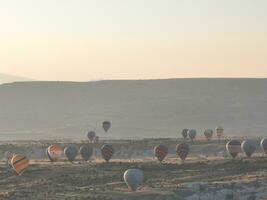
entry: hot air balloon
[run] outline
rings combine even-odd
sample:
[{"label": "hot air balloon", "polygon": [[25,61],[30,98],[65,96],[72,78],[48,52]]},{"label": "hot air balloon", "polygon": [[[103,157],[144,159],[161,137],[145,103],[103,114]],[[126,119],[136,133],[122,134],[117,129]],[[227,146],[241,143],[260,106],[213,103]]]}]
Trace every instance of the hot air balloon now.
[{"label": "hot air balloon", "polygon": [[177,145],[176,148],[176,152],[177,154],[181,159],[183,161],[185,160],[189,152],[189,145],[185,143],[181,143]]},{"label": "hot air balloon", "polygon": [[105,162],[109,162],[109,161],[113,155],[114,153],[114,149],[111,145],[107,144],[105,144],[101,147],[101,151],[103,159],[107,161]]},{"label": "hot air balloon", "polygon": [[74,161],[76,157],[78,154],[78,149],[74,146],[67,146],[69,147],[65,147],[64,152],[65,155],[70,162]]},{"label": "hot air balloon", "polygon": [[79,151],[82,158],[86,161],[88,161],[93,154],[93,148],[89,145],[84,145],[82,146],[81,146]]},{"label": "hot air balloon", "polygon": [[262,149],[265,153],[266,155],[267,153],[267,137],[266,137],[262,139],[260,143],[260,145]]},{"label": "hot air balloon", "polygon": [[127,169],[129,170],[125,171],[124,176],[124,180],[127,185],[132,191],[136,191],[143,183],[144,177],[143,171],[139,169]]},{"label": "hot air balloon", "polygon": [[208,141],[212,138],[213,134],[213,130],[211,129],[206,129],[204,132],[204,134]]},{"label": "hot air balloon", "polygon": [[59,160],[63,152],[63,149],[58,145],[54,144],[54,145],[49,146],[46,151],[46,153],[48,157],[51,162],[55,162],[55,161]]},{"label": "hot air balloon", "polygon": [[185,140],[188,136],[188,129],[183,129],[182,131],[182,135]]},{"label": "hot air balloon", "polygon": [[244,153],[245,153],[247,157],[251,157],[251,155],[255,152],[256,148],[256,146],[257,146],[255,141],[253,140],[246,140],[242,142],[241,147]]},{"label": "hot air balloon", "polygon": [[11,165],[14,170],[17,174],[18,175],[22,175],[29,166],[29,160],[23,155],[14,154],[11,160]]},{"label": "hot air balloon", "polygon": [[105,132],[106,132],[110,129],[111,125],[111,122],[108,121],[104,121],[102,124],[102,126]]},{"label": "hot air balloon", "polygon": [[195,129],[192,129],[188,130],[188,135],[190,138],[192,142],[195,138],[197,134],[196,130]]},{"label": "hot air balloon", "polygon": [[238,155],[239,152],[241,152],[241,143],[237,140],[233,140],[229,141],[226,145],[226,148],[229,154],[234,158]]},{"label": "hot air balloon", "polygon": [[215,128],[217,136],[219,140],[220,140],[220,139],[223,135],[224,130],[221,126],[217,126],[219,127],[216,127],[216,130]]},{"label": "hot air balloon", "polygon": [[168,148],[166,146],[162,145],[157,145],[159,146],[155,146],[154,149],[154,153],[155,157],[160,161],[158,162],[162,162],[167,155],[168,153]]},{"label": "hot air balloon", "polygon": [[89,131],[87,134],[87,136],[90,142],[93,142],[94,139],[96,135],[97,134],[93,131]]},{"label": "hot air balloon", "polygon": [[99,141],[99,136],[95,136],[94,140],[93,141],[94,143],[98,143]]}]

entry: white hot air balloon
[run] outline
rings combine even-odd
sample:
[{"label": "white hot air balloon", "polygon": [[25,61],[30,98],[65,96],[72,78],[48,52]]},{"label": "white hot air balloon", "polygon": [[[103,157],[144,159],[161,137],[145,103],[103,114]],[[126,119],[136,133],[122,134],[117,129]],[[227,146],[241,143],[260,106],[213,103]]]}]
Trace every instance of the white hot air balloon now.
[{"label": "white hot air balloon", "polygon": [[136,191],[143,183],[144,177],[143,171],[139,169],[127,169],[129,170],[125,171],[124,176],[124,180],[127,185],[132,191]]}]

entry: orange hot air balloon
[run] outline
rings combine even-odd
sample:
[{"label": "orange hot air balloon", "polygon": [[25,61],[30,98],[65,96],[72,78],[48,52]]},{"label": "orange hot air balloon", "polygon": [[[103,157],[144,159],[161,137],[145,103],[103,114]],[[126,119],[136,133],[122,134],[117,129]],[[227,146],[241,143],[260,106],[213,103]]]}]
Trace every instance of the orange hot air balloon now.
[{"label": "orange hot air balloon", "polygon": [[181,159],[183,161],[185,160],[189,152],[189,145],[185,143],[181,143],[177,145],[176,148],[176,152],[177,154]]},{"label": "orange hot air balloon", "polygon": [[106,162],[110,162],[109,161],[113,155],[114,153],[114,148],[110,145],[106,144],[102,146],[101,150],[102,156],[106,161]]},{"label": "orange hot air balloon", "polygon": [[29,166],[29,160],[25,157],[27,156],[21,155],[16,154],[14,155],[13,156],[11,160],[11,165],[14,170],[17,174],[18,175],[22,175]]},{"label": "orange hot air balloon", "polygon": [[168,148],[166,146],[162,145],[157,145],[159,146],[155,146],[154,149],[154,153],[155,157],[160,161],[158,162],[162,162],[167,155],[168,153]]},{"label": "orange hot air balloon", "polygon": [[47,149],[46,153],[50,161],[53,162],[59,160],[63,152],[63,149],[58,145],[54,144],[54,145],[49,146]]}]

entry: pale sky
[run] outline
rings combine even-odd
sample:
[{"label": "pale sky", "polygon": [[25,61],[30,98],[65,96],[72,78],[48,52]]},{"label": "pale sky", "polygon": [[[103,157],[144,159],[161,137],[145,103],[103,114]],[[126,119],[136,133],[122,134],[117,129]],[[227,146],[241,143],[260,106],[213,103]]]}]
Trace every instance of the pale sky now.
[{"label": "pale sky", "polygon": [[27,77],[39,80],[63,80],[84,81],[100,79],[140,79],[190,77],[267,77],[267,0],[262,0],[0,0],[0,73],[5,73]]}]

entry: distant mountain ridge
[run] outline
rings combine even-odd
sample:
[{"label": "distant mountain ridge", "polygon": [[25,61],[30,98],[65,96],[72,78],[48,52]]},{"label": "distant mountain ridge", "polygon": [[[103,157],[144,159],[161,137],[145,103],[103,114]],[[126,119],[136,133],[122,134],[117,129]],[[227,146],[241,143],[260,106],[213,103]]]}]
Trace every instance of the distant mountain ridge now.
[{"label": "distant mountain ridge", "polygon": [[[186,128],[196,128],[199,136],[203,136],[204,128],[214,128],[219,125],[224,127],[226,136],[235,135],[244,136],[251,135],[267,136],[267,79],[225,79],[178,79],[156,80],[128,80],[85,82],[80,83],[74,82],[23,82],[0,85],[0,139],[61,139],[65,138],[76,139],[87,139],[86,132],[93,129],[100,137],[119,138],[177,137],[181,137],[181,129]],[[101,128],[103,120],[108,120],[112,121],[112,127],[107,134]]]},{"label": "distant mountain ridge", "polygon": [[32,79],[31,79],[24,77],[17,76],[5,74],[0,73],[0,84],[8,83],[17,82],[32,81],[34,80]]}]

